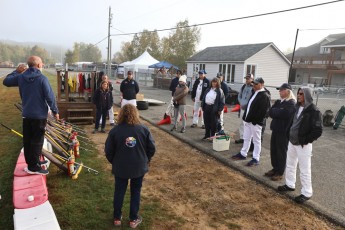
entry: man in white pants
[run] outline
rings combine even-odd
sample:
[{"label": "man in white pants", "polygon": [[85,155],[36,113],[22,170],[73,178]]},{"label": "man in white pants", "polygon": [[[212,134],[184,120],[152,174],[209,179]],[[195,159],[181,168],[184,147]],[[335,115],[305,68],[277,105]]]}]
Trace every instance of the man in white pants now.
[{"label": "man in white pants", "polygon": [[312,146],[312,142],[318,139],[322,134],[322,114],[313,102],[312,91],[309,87],[303,87],[298,89],[296,110],[290,130],[285,173],[285,185],[282,186],[278,186],[278,191],[284,192],[293,191],[295,190],[297,164],[299,164],[300,176],[301,186],[302,184],[301,195],[295,197],[295,201],[301,204],[310,199],[313,194],[311,178],[311,166]]},{"label": "man in white pants", "polygon": [[139,87],[137,82],[133,79],[133,73],[132,71],[128,71],[127,74],[127,78],[122,81],[120,86],[120,90],[122,94],[121,109],[124,105],[129,104],[131,104],[135,106],[137,106],[136,99],[136,95],[139,91]]},{"label": "man in white pants", "polygon": [[253,153],[253,158],[245,165],[250,167],[252,166],[256,166],[259,164],[261,149],[261,138],[262,126],[267,113],[270,107],[270,98],[266,91],[264,87],[264,80],[260,77],[253,80],[253,85],[254,93],[249,100],[248,104],[243,116],[244,126],[244,132],[243,137],[244,141],[243,146],[240,152],[232,157],[232,159],[237,160],[245,160],[247,156],[251,143],[251,139],[253,139],[254,148]]},{"label": "man in white pants", "polygon": [[190,128],[194,128],[197,127],[199,118],[199,113],[201,113],[201,124],[203,129],[205,128],[204,124],[203,113],[201,107],[201,102],[203,98],[205,90],[209,87],[210,87],[210,83],[208,79],[206,77],[206,71],[204,70],[200,70],[199,73],[199,78],[194,82],[191,95],[192,99],[194,103],[193,123]]}]

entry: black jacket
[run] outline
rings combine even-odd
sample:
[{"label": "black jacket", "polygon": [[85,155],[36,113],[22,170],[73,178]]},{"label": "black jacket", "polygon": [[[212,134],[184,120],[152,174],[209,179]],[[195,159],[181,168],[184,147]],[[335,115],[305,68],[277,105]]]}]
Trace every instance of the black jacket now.
[{"label": "black jacket", "polygon": [[298,132],[298,139],[301,146],[305,145],[309,143],[311,143],[316,140],[321,136],[323,131],[322,122],[322,115],[318,108],[313,104],[312,104],[303,110],[300,116],[302,116],[302,121],[299,127]]},{"label": "black jacket", "polygon": [[179,78],[177,77],[176,77],[172,79],[170,85],[169,90],[172,91],[172,96],[174,96],[174,92],[175,92],[177,85],[178,87],[179,82]]},{"label": "black jacket", "polygon": [[296,102],[294,99],[290,99],[290,100],[281,102],[281,100],[277,100],[273,105],[269,111],[269,115],[272,119],[272,121],[270,127],[272,131],[284,133],[288,135],[291,124],[296,110],[295,106]]},{"label": "black jacket", "polygon": [[[270,108],[270,98],[266,91],[259,91],[252,103],[251,104],[250,108],[247,107],[244,113],[242,118],[245,122],[249,122],[253,124],[254,125],[258,124],[258,125],[262,126]],[[254,93],[249,100],[250,102],[251,98],[256,94]],[[248,116],[247,114],[246,116],[248,108],[249,110]],[[248,104],[249,106],[249,101]]]},{"label": "black jacket", "polygon": [[[210,87],[210,81],[205,77],[203,81],[202,92],[199,99],[202,100],[204,96],[205,90]],[[200,82],[200,79],[199,78],[194,82],[191,95],[192,100],[193,99],[195,99],[196,95],[197,88]]]},{"label": "black jacket", "polygon": [[149,130],[146,126],[142,125],[137,125],[119,124],[110,131],[105,144],[105,149],[104,149],[107,160],[112,164],[112,171],[115,176],[121,178],[128,179],[137,178],[145,175],[148,170],[148,164],[154,154],[156,149],[154,140]]},{"label": "black jacket", "polygon": [[221,83],[221,88],[223,91],[225,99],[226,97],[227,99],[227,97],[229,93],[228,85],[223,81]]},{"label": "black jacket", "polygon": [[129,100],[136,99],[136,95],[139,91],[139,87],[136,81],[132,79],[133,80],[128,80],[128,78],[127,78],[122,81],[120,86],[120,90],[124,99]]},{"label": "black jacket", "polygon": [[109,91],[104,91],[100,88],[97,88],[95,92],[93,98],[93,102],[98,110],[104,109],[109,110],[113,105],[113,99],[112,92],[108,90]]},{"label": "black jacket", "polygon": [[[213,105],[212,112],[215,113],[223,111],[225,103],[225,99],[223,91],[220,89],[216,89],[217,96],[216,97],[215,101]],[[205,101],[207,93],[212,89],[210,88],[208,88],[205,92],[202,101],[202,107],[203,111],[205,111],[205,107],[206,105]]]}]

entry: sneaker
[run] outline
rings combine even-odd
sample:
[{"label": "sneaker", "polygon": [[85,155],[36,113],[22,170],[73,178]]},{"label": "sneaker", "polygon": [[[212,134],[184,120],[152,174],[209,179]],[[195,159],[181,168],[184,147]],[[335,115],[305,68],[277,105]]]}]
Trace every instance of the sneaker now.
[{"label": "sneaker", "polygon": [[240,144],[244,142],[244,140],[242,139],[238,139],[240,140],[235,140],[235,144]]},{"label": "sneaker", "polygon": [[247,158],[245,157],[239,152],[238,154],[232,156],[231,158],[234,160],[244,160]]},{"label": "sneaker", "polygon": [[181,130],[181,133],[185,133],[186,131],[185,127],[184,129],[183,127]]},{"label": "sneaker", "polygon": [[307,197],[302,194],[296,197],[294,198],[296,199],[294,199],[296,203],[301,204],[302,204],[306,201],[310,199],[312,197]]},{"label": "sneaker", "polygon": [[170,131],[176,131],[178,129],[174,126],[173,126]]},{"label": "sneaker", "polygon": [[278,181],[282,179],[284,177],[282,175],[276,174],[272,176],[271,179],[273,181]]},{"label": "sneaker", "polygon": [[275,175],[275,171],[273,169],[269,171],[264,174],[264,176],[269,177],[271,177]]},{"label": "sneaker", "polygon": [[94,129],[92,132],[92,134],[96,134],[98,131],[98,129]]},{"label": "sneaker", "polygon": [[205,129],[205,125],[201,125],[203,126],[200,128]]},{"label": "sneaker", "polygon": [[138,218],[134,220],[131,220],[129,223],[129,227],[132,228],[136,228],[141,222],[142,224],[142,217],[140,216],[138,216]]},{"label": "sneaker", "polygon": [[49,171],[41,168],[40,170],[36,171],[30,171],[27,167],[23,169],[25,170],[23,171],[25,171],[29,174],[45,175],[48,175],[49,173]]},{"label": "sneaker", "polygon": [[283,192],[291,191],[295,191],[295,188],[290,188],[289,186],[285,185],[281,186],[278,186],[278,191]]},{"label": "sneaker", "polygon": [[250,167],[259,165],[259,161],[255,160],[257,159],[251,158],[253,159],[249,161],[246,165],[246,166]]},{"label": "sneaker", "polygon": [[191,128],[193,128],[197,127],[197,124],[193,124],[192,123]]},{"label": "sneaker", "polygon": [[121,226],[122,217],[119,219],[115,218],[114,221],[114,226],[119,227]]},{"label": "sneaker", "polygon": [[101,133],[105,133],[107,132],[103,129],[101,129]]}]

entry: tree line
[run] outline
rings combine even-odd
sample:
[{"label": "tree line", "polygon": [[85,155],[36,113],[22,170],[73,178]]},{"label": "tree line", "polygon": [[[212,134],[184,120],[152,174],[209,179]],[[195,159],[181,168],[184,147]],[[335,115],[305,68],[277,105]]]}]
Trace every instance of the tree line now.
[{"label": "tree line", "polygon": [[156,59],[162,61],[167,61],[177,66],[182,69],[186,67],[186,60],[196,52],[196,48],[200,41],[200,28],[194,27],[189,27],[189,22],[187,20],[176,23],[176,29],[171,31],[167,37],[160,38],[157,31],[150,32],[147,30],[143,30],[143,32],[134,35],[132,41],[123,43],[119,52],[115,53],[113,61],[120,63],[127,61],[133,60],[139,56],[146,50]]}]

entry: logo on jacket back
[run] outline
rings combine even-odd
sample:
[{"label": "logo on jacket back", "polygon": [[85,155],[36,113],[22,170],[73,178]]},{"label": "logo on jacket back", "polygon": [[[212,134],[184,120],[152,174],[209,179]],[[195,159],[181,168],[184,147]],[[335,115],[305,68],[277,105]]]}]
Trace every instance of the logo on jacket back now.
[{"label": "logo on jacket back", "polygon": [[135,147],[136,143],[136,139],[133,137],[129,137],[127,138],[126,139],[126,143],[125,143],[127,147],[131,147],[129,148]]}]

